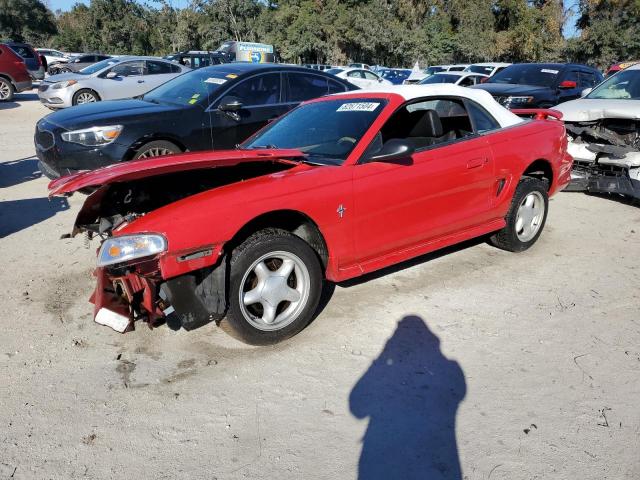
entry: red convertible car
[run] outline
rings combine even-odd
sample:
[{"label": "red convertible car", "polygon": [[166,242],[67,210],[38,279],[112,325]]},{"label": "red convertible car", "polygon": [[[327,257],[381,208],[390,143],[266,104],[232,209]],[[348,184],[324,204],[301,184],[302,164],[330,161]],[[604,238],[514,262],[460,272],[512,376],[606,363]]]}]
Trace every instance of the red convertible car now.
[{"label": "red convertible car", "polygon": [[487,92],[446,85],[390,87],[380,91],[363,91],[334,95],[307,102],[265,127],[234,150],[190,153],[124,163],[51,181],[49,195],[68,195],[78,190],[89,194],[77,218],[73,233],[85,232],[102,237],[95,274],[98,282],[92,299],[96,321],[125,333],[141,318],[153,327],[173,319],[189,330],[213,321],[244,342],[259,345],[273,344],[297,333],[309,323],[317,309],[324,281],[339,282],[475,237],[487,235],[496,247],[516,252],[528,249],[540,237],[547,215],[549,197],[568,185],[573,159],[566,153],[567,138],[560,114],[549,110],[520,111],[534,118],[524,119],[498,105]]}]

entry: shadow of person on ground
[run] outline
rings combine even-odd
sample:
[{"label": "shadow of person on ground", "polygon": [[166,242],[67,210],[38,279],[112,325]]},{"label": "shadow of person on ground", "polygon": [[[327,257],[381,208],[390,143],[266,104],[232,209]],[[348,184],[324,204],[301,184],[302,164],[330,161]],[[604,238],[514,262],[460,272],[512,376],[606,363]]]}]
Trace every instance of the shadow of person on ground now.
[{"label": "shadow of person on ground", "polygon": [[457,409],[466,392],[466,384],[463,372],[457,362],[448,359],[442,354],[438,337],[432,333],[419,316],[406,316],[399,322],[393,335],[387,342],[383,351],[353,388],[349,398],[351,413],[358,418],[370,418],[364,438],[359,463],[359,480],[385,479],[462,480],[462,476],[455,434],[455,422]]},{"label": "shadow of person on ground", "polygon": [[35,179],[39,178],[41,175],[38,165],[38,160],[34,157],[30,157],[6,162],[0,162],[0,188],[6,188],[12,186]]},{"label": "shadow of person on ground", "polygon": [[0,239],[34,225],[54,216],[57,213],[69,209],[69,205],[66,198],[54,197],[50,199],[45,197],[41,198],[37,198],[18,200],[0,201]]}]

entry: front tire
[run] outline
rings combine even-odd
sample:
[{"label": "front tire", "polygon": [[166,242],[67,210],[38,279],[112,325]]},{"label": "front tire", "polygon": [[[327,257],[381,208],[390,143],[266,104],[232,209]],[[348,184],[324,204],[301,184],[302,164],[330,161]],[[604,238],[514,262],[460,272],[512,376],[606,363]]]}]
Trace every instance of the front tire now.
[{"label": "front tire", "polygon": [[0,78],[0,101],[11,101],[14,96],[15,90],[12,83],[8,80],[4,78]]},{"label": "front tire", "polygon": [[227,316],[221,321],[220,326],[237,339],[252,345],[269,345],[281,342],[295,335],[305,328],[312,319],[318,306],[322,290],[322,269],[317,255],[309,245],[298,237],[286,231],[278,229],[265,229],[252,235],[231,253],[230,276],[228,298],[229,305]]},{"label": "front tire", "polygon": [[515,191],[510,209],[505,219],[506,223],[505,227],[493,235],[489,240],[492,245],[507,251],[516,252],[524,251],[531,247],[538,239],[545,225],[548,211],[548,183],[537,178],[529,177],[524,177],[519,183]]},{"label": "front tire", "polygon": [[181,149],[176,145],[167,141],[162,140],[160,141],[153,141],[145,144],[140,148],[138,150],[133,158],[134,160],[161,156],[165,155],[181,153]]},{"label": "front tire", "polygon": [[77,105],[85,104],[90,103],[94,103],[100,101],[100,99],[96,92],[88,89],[82,89],[74,94],[72,101],[72,105],[76,106]]}]

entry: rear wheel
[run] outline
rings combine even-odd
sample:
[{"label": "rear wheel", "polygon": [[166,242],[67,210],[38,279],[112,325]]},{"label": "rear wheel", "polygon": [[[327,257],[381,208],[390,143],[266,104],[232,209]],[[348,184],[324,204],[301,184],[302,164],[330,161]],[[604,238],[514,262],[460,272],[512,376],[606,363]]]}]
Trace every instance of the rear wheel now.
[{"label": "rear wheel", "polygon": [[8,101],[12,100],[15,92],[12,83],[8,80],[0,77],[0,101]]},{"label": "rear wheel", "polygon": [[96,92],[88,89],[82,89],[74,94],[72,102],[74,106],[77,105],[89,103],[94,103],[100,101],[100,99]]},{"label": "rear wheel", "polygon": [[513,252],[520,252],[528,249],[536,242],[543,230],[546,220],[548,209],[548,203],[547,182],[536,178],[524,177],[519,183],[514,194],[510,209],[505,219],[506,223],[505,227],[490,238],[490,242],[496,247]]},{"label": "rear wheel", "polygon": [[226,317],[221,321],[220,326],[233,336],[246,343],[254,345],[266,345],[278,343],[300,332],[311,320],[317,309],[322,289],[322,271],[318,257],[311,247],[300,238],[286,231],[278,229],[265,229],[254,234],[233,251],[230,264],[229,307]]},{"label": "rear wheel", "polygon": [[153,141],[148,143],[144,145],[138,150],[133,158],[136,159],[148,158],[172,154],[181,153],[181,149],[176,145],[170,142],[161,140],[162,141]]}]

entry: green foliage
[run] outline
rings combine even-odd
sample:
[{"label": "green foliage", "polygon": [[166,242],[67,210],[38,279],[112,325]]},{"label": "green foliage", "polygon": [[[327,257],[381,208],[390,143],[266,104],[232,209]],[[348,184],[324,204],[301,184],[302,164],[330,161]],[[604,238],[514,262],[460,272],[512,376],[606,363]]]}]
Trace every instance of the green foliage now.
[{"label": "green foliage", "polygon": [[49,44],[71,51],[100,51],[117,54],[162,54],[189,49],[214,49],[227,40],[259,41],[273,44],[284,62],[345,64],[354,61],[376,64],[412,66],[417,60],[423,64],[501,60],[514,62],[573,60],[605,66],[616,61],[640,57],[640,0],[580,0],[577,25],[580,36],[567,40],[562,36],[566,16],[562,0],[192,0],[186,8],[174,8],[170,0],[159,0],[147,5],[140,0],[91,0],[89,5],[77,4],[69,11],[57,13],[56,18],[39,0],[0,0],[0,36],[28,40],[37,44]]},{"label": "green foliage", "polygon": [[40,0],[0,0],[0,38],[9,39],[17,41],[29,41],[38,43],[50,36],[56,33],[56,27],[55,20],[51,11]]}]

